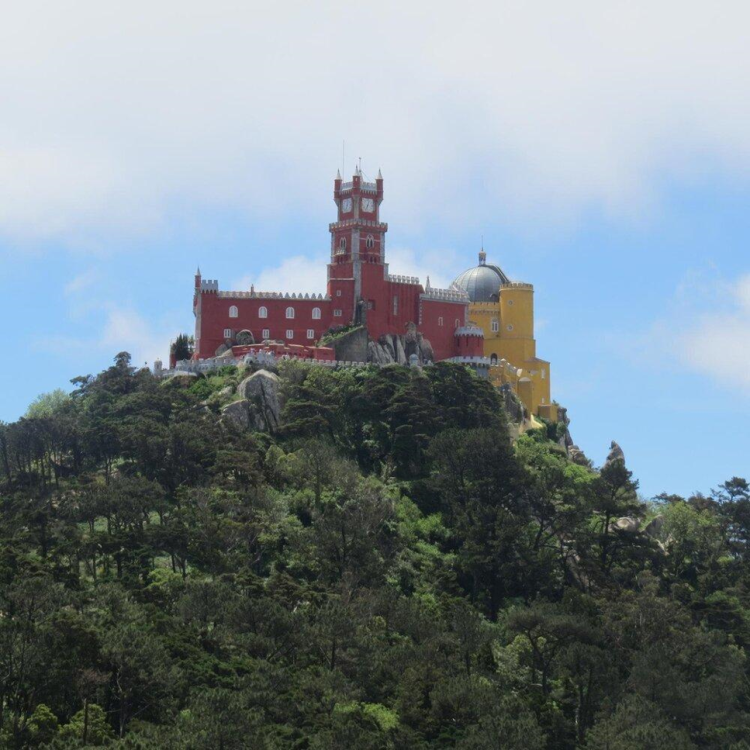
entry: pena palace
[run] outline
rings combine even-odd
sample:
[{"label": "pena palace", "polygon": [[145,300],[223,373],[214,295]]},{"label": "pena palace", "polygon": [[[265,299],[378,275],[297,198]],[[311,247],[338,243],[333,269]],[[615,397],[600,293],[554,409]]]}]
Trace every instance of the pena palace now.
[{"label": "pena palace", "polygon": [[444,360],[466,363],[500,387],[511,387],[531,415],[557,420],[557,406],[550,397],[550,363],[537,357],[534,330],[533,287],[529,284],[511,281],[498,266],[488,263],[482,249],[478,265],[460,274],[448,289],[435,288],[417,278],[389,274],[386,251],[387,223],[381,221],[380,210],[384,195],[381,172],[373,182],[366,182],[358,167],[349,183],[336,174],[333,195],[337,216],[330,226],[330,256],[325,294],[284,294],[257,290],[221,291],[217,280],[205,280],[197,270],[194,295],[195,333],[194,360],[243,355],[263,349],[274,354],[321,361],[421,364]]}]

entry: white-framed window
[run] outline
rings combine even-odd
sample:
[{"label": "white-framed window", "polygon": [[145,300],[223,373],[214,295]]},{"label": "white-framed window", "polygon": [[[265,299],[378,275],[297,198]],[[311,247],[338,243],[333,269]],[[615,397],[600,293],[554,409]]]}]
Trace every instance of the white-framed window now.
[{"label": "white-framed window", "polygon": [[334,317],[341,317],[342,315],[342,310],[338,309],[335,309],[334,312]]},{"label": "white-framed window", "polygon": [[337,297],[341,297],[342,295],[342,290],[338,289],[337,291],[336,289],[336,295]]},{"label": "white-framed window", "polygon": [[507,328],[508,331],[513,331],[513,326],[512,324],[508,324],[506,328]]},{"label": "white-framed window", "polygon": [[394,296],[393,299],[393,314],[396,315],[398,314],[398,296]]},{"label": "white-framed window", "polygon": [[314,329],[307,329],[307,339],[314,339],[315,337],[315,333]]},{"label": "white-framed window", "polygon": [[491,321],[491,330],[494,334],[495,333],[499,332],[499,322],[496,318]]},{"label": "white-framed window", "polygon": [[262,340],[266,340],[270,339],[270,329],[262,329],[262,335],[261,333]]},{"label": "white-framed window", "polygon": [[295,317],[295,309],[292,307],[287,307],[286,310],[286,318],[289,319],[294,319]]},{"label": "white-framed window", "polygon": [[234,305],[231,305],[229,309],[229,317],[232,318],[237,318],[238,316],[238,307]]},{"label": "white-framed window", "polygon": [[367,250],[368,249],[373,249],[375,244],[375,241],[372,235],[368,235],[365,242]]},{"label": "white-framed window", "polygon": [[345,237],[341,237],[339,243],[339,253],[344,253],[346,252],[347,242]]},{"label": "white-framed window", "polygon": [[312,319],[317,320],[321,319],[321,309],[317,307],[316,307],[312,309]]},{"label": "white-framed window", "polygon": [[264,319],[268,317],[268,311],[266,307],[265,306],[261,306],[258,311],[258,317]]},{"label": "white-framed window", "polygon": [[541,378],[544,379],[546,378],[546,370],[542,369],[541,372]]},{"label": "white-framed window", "polygon": [[442,327],[444,323],[443,321],[443,317],[438,317],[438,326]]},{"label": "white-framed window", "polygon": [[224,338],[227,339],[232,339],[233,337],[233,333],[232,329],[228,328],[224,330]]},{"label": "white-framed window", "polygon": [[286,332],[286,338],[289,339],[293,339],[294,335],[294,331],[291,329],[287,329]]},{"label": "white-framed window", "polygon": [[460,327],[460,321],[459,319],[455,319],[455,326],[456,328]]}]

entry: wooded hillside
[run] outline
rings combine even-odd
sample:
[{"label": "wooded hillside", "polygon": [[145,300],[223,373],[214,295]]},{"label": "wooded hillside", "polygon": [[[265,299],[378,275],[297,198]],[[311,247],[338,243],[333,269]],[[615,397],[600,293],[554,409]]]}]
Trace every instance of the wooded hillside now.
[{"label": "wooded hillside", "polygon": [[500,398],[492,386],[458,365],[440,364],[421,370],[396,366],[337,370],[287,362],[280,365],[281,427],[271,434],[244,429],[221,414],[245,374],[232,367],[209,377],[158,380],[120,353],[113,366],[96,377],[76,378],[73,393],[40,397],[20,421],[0,427],[0,747],[246,748],[375,749],[461,748],[474,750],[750,748],[747,650],[750,645],[750,491],[745,480],[733,478],[707,496],[663,496],[644,503],[624,460],[615,457],[598,472],[569,461],[553,426],[526,434],[512,444]]}]

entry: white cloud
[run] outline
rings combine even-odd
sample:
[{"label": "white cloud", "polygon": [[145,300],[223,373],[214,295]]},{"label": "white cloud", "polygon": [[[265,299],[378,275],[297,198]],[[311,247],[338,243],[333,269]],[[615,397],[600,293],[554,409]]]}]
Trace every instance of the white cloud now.
[{"label": "white cloud", "polygon": [[591,209],[635,218],[657,197],[662,179],[699,177],[701,169],[721,167],[744,179],[750,160],[750,99],[746,95],[750,64],[746,43],[750,6],[738,0],[709,4],[697,0],[605,3],[588,0],[569,3],[478,2],[464,7],[430,1],[363,3],[170,0],[116,4],[81,0],[74,4],[29,0],[6,7],[0,32],[0,233],[16,238],[61,237],[80,244],[124,230],[142,232],[159,225],[176,205],[198,210],[219,206],[273,219],[295,210],[320,215],[330,204],[330,182],[346,139],[349,171],[358,155],[371,175],[381,165],[386,179],[389,220],[417,226],[436,221],[468,226],[488,216],[546,227]]},{"label": "white cloud", "polygon": [[64,292],[65,296],[72,296],[77,295],[95,285],[100,279],[100,273],[95,269],[88,269],[72,278],[64,287]]},{"label": "white cloud", "polygon": [[688,274],[678,288],[667,313],[642,336],[628,338],[629,350],[637,352],[642,362],[659,364],[667,361],[698,373],[723,386],[738,389],[750,396],[750,272],[730,281],[720,277],[712,269],[700,272],[694,271]]},{"label": "white cloud", "polygon": [[[327,268],[328,258],[323,255],[312,257],[298,255],[284,260],[278,265],[265,267],[257,274],[246,274],[232,281],[229,285],[233,291],[248,291],[252,285],[257,291],[291,293],[325,293],[327,281]],[[457,274],[455,268],[460,259],[453,250],[432,251],[428,260],[425,253],[421,254],[409,248],[396,247],[387,249],[386,256],[390,273],[418,277],[424,285],[429,274],[432,287],[447,287]]]},{"label": "white cloud", "polygon": [[750,273],[729,284],[722,283],[714,287],[713,298],[716,304],[713,311],[695,316],[677,336],[676,350],[681,362],[727,386],[738,386],[750,394]]},{"label": "white cloud", "polygon": [[101,317],[101,328],[97,333],[87,338],[79,337],[57,336],[50,340],[46,337],[37,337],[32,347],[40,351],[79,359],[93,353],[100,353],[111,357],[117,352],[126,351],[131,354],[133,365],[140,366],[144,363],[152,364],[156,359],[168,361],[170,341],[179,328],[170,315],[152,323],[131,308],[109,304],[96,306],[96,315]]},{"label": "white cloud", "polygon": [[326,267],[327,259],[323,256],[315,257],[296,256],[284,259],[278,266],[264,268],[256,275],[246,275],[234,281],[231,286],[233,291],[247,291],[253,284],[257,291],[289,293],[324,293],[326,288]]}]

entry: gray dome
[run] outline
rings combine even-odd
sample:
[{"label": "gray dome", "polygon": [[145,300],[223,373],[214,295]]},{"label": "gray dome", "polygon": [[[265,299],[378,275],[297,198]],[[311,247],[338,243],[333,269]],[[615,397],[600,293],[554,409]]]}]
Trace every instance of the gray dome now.
[{"label": "gray dome", "polygon": [[452,282],[467,293],[472,303],[479,302],[497,302],[499,298],[499,288],[501,284],[509,283],[511,281],[498,266],[486,263],[486,255],[483,251],[479,253],[479,265],[463,272]]}]

